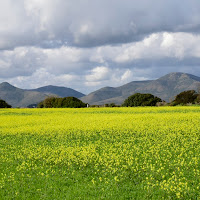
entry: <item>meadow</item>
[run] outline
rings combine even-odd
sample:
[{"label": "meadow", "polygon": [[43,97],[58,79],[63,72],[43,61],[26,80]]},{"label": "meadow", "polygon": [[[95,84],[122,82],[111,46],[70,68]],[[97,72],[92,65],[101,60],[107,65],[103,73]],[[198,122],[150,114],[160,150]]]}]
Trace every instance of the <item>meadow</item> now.
[{"label": "meadow", "polygon": [[149,107],[141,108],[93,108],[71,109],[0,109],[0,199],[27,199],[133,199],[200,199],[200,107]]}]

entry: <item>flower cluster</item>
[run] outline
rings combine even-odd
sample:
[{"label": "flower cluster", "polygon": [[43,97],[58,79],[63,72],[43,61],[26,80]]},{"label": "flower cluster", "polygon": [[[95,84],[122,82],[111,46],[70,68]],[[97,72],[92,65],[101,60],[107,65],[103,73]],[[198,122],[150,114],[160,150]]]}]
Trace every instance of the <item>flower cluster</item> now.
[{"label": "flower cluster", "polygon": [[146,108],[94,108],[72,109],[0,109],[0,198],[9,199],[15,198],[22,199],[26,196],[26,200],[33,197],[37,199],[45,197],[57,199],[78,199],[87,197],[100,199],[101,198],[114,199],[118,198],[149,199],[200,199],[200,111],[200,107],[150,107]]}]

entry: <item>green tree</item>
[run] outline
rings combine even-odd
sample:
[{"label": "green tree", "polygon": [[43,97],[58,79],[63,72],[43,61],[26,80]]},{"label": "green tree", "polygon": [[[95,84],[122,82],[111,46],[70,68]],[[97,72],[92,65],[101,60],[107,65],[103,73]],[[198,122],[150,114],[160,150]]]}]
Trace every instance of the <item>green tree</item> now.
[{"label": "green tree", "polygon": [[44,108],[44,102],[43,101],[37,104],[37,108]]},{"label": "green tree", "polygon": [[184,91],[179,94],[175,97],[175,99],[172,103],[172,105],[177,105],[182,104],[182,105],[190,103],[194,104],[194,103],[198,101],[198,92],[197,94],[195,90],[187,90],[189,91]]},{"label": "green tree", "polygon": [[54,106],[56,98],[54,97],[47,97],[43,102],[45,108],[51,108],[55,107],[55,104]]},{"label": "green tree", "polygon": [[64,108],[68,107],[73,108],[77,108],[86,107],[86,104],[84,103],[80,100],[75,97],[65,97],[64,99],[63,97],[62,106],[62,107],[66,107]]},{"label": "green tree", "polygon": [[105,107],[119,107],[114,103],[112,103],[108,104],[108,103],[103,106]]},{"label": "green tree", "polygon": [[159,98],[151,94],[145,94],[137,93],[133,95],[128,97],[124,102],[122,106],[130,107],[145,106],[155,106],[157,102],[161,102],[163,101]]},{"label": "green tree", "polygon": [[74,97],[69,97],[59,98],[53,97],[49,97],[47,98],[43,101],[39,103],[37,107],[42,108],[77,108],[86,107],[87,105],[80,100]]},{"label": "green tree", "polygon": [[0,100],[0,108],[11,108],[13,106],[10,105],[5,101],[1,99]]}]

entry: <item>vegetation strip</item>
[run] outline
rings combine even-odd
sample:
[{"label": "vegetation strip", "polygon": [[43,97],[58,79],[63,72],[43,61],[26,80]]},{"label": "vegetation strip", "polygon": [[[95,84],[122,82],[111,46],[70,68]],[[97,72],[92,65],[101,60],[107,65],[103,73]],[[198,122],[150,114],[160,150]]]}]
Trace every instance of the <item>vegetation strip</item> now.
[{"label": "vegetation strip", "polygon": [[200,144],[200,107],[192,106],[190,107],[169,107],[103,108],[57,109],[0,109],[0,115],[0,199],[163,199],[200,199]]}]

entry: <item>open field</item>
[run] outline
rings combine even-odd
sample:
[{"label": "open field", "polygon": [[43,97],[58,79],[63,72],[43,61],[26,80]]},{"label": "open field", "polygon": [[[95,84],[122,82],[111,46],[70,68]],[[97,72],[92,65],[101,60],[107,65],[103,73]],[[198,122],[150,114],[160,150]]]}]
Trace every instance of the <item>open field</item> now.
[{"label": "open field", "polygon": [[116,199],[200,199],[200,107],[163,107],[155,108],[95,108],[73,109],[0,109],[0,199]]}]

